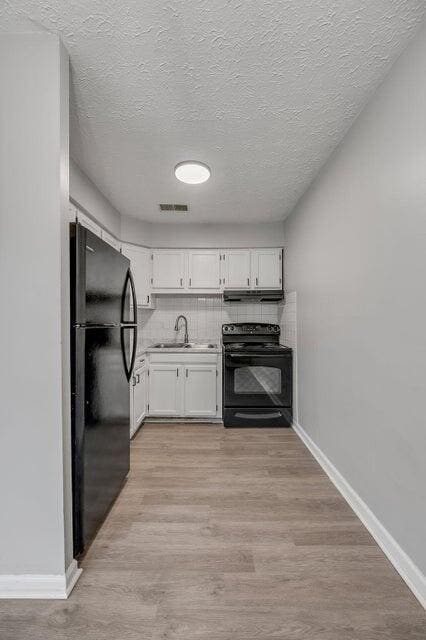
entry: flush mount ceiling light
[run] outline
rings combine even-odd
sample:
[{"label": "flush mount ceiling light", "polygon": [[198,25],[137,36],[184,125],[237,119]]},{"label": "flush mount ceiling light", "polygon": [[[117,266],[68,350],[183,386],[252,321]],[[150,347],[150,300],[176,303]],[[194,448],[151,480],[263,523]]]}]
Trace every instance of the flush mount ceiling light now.
[{"label": "flush mount ceiling light", "polygon": [[203,163],[196,161],[185,161],[177,164],[174,171],[176,178],[182,182],[189,184],[200,184],[208,180],[211,174],[210,168]]}]

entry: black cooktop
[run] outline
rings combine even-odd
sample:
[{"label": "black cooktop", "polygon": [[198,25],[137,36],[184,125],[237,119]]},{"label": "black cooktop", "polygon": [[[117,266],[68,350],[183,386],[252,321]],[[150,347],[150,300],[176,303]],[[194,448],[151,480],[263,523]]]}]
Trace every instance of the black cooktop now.
[{"label": "black cooktop", "polygon": [[224,348],[225,352],[257,353],[262,353],[266,352],[271,353],[280,353],[291,352],[291,348],[281,344],[277,343],[257,343],[253,342],[249,343],[244,343],[240,342],[236,343],[228,342],[230,343],[224,344]]}]

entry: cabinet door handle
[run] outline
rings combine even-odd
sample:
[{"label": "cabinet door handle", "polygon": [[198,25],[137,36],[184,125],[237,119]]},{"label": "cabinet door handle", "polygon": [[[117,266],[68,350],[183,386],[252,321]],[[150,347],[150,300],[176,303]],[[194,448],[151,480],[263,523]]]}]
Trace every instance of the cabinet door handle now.
[{"label": "cabinet door handle", "polygon": [[189,286],[191,286],[192,280],[192,278],[189,278]]},{"label": "cabinet door handle", "polygon": [[135,386],[136,384],[136,380],[135,376],[132,376],[132,386]]},{"label": "cabinet door handle", "polygon": [[186,376],[188,379],[188,369],[186,369]]},{"label": "cabinet door handle", "polygon": [[256,277],[256,286],[258,286],[258,277]]},{"label": "cabinet door handle", "polygon": [[179,370],[177,367],[176,372],[177,377],[179,377]]},{"label": "cabinet door handle", "polygon": [[139,384],[140,380],[140,374],[136,374],[137,382],[136,384]]},{"label": "cabinet door handle", "polygon": [[151,296],[147,295],[147,304],[149,304],[150,297]]},{"label": "cabinet door handle", "polygon": [[183,278],[180,278],[180,286],[183,286]]},{"label": "cabinet door handle", "polygon": [[223,278],[223,284],[225,284],[225,278]]},{"label": "cabinet door handle", "polygon": [[251,279],[247,278],[247,285],[250,286],[250,280]]}]

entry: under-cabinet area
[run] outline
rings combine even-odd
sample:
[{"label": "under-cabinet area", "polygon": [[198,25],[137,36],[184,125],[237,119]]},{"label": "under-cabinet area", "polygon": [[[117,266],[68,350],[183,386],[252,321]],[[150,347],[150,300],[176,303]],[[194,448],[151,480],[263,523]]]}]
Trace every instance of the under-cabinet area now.
[{"label": "under-cabinet area", "polygon": [[221,401],[222,387],[221,354],[213,347],[214,353],[185,353],[165,349],[153,353],[154,349],[148,349],[148,353],[137,357],[130,387],[131,407],[131,435],[132,437],[145,418],[191,418],[217,420],[221,419]]}]

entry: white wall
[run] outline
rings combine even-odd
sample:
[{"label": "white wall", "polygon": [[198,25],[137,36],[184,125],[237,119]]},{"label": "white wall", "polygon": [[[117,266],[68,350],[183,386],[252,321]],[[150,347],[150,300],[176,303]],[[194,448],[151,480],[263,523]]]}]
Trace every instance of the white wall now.
[{"label": "white wall", "polygon": [[283,246],[283,222],[271,223],[247,224],[212,224],[172,223],[148,223],[122,216],[122,241],[156,247],[197,247],[204,248],[209,247],[213,248],[256,247],[270,247]]},{"label": "white wall", "polygon": [[120,238],[121,232],[121,217],[119,213],[106,198],[91,180],[87,176],[72,159],[70,162],[70,196],[72,200],[99,222],[103,226],[118,238]]},{"label": "white wall", "polygon": [[150,247],[198,247],[203,248],[210,247],[214,248],[253,247],[270,247],[283,246],[283,223],[235,224],[200,224],[183,222],[179,223],[152,223],[124,215],[120,215],[96,186],[86,175],[72,159],[70,165],[70,198],[93,218],[122,241]]},{"label": "white wall", "polygon": [[142,221],[132,217],[122,215],[121,220],[121,240],[132,243],[149,247],[153,246],[152,243],[152,224],[149,222]]},{"label": "white wall", "polygon": [[426,463],[426,284],[426,34],[424,30],[399,60],[334,155],[284,226],[286,254],[286,287],[297,292],[298,376],[299,422],[419,568],[426,570]]},{"label": "white wall", "polygon": [[[71,500],[69,435],[70,431],[68,241],[68,58],[56,35],[46,34],[3,35],[0,40],[0,85],[3,91],[0,106],[0,260],[1,318],[0,343],[1,362],[0,443],[0,485],[1,501],[0,552],[0,574],[63,574],[71,559]],[[64,459],[67,463],[64,478]]]}]

